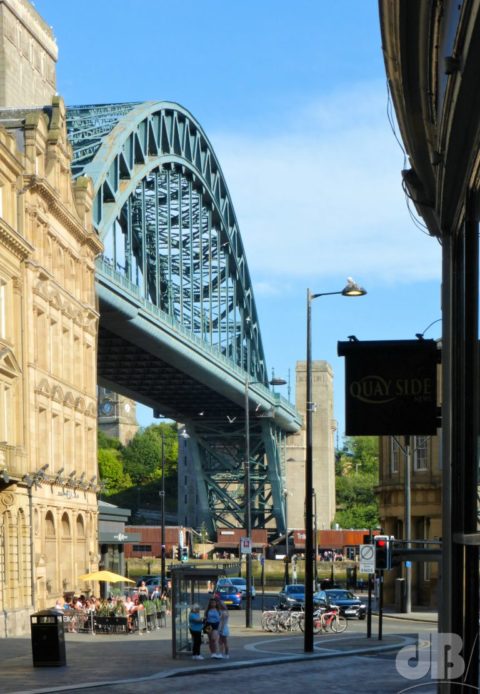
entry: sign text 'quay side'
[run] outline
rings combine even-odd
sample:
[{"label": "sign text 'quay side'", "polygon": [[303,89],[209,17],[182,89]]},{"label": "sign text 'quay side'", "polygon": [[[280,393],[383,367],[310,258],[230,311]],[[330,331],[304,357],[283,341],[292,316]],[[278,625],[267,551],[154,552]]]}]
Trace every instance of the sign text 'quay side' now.
[{"label": "sign text 'quay side'", "polygon": [[346,414],[346,435],[435,435],[438,426],[437,415],[437,365],[440,360],[440,351],[435,340],[403,340],[399,341],[351,341],[338,343],[338,355],[346,357],[345,390]]}]

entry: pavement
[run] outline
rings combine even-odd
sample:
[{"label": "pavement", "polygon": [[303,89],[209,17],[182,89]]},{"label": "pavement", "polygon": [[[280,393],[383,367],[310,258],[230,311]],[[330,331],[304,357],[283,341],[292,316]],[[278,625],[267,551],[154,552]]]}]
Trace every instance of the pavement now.
[{"label": "pavement", "polygon": [[[322,634],[314,638],[314,653],[304,653],[302,633],[274,634],[262,631],[260,624],[260,612],[253,611],[253,628],[245,629],[245,612],[231,613],[230,660],[209,659],[207,644],[201,647],[206,660],[194,661],[188,655],[172,658],[172,635],[170,618],[166,627],[142,634],[99,635],[66,633],[66,666],[33,667],[31,636],[3,639],[0,648],[0,693],[5,694],[44,694],[56,692],[72,692],[93,689],[103,692],[134,692],[138,694],[177,690],[172,687],[174,678],[183,678],[182,685],[192,681],[192,677],[219,675],[234,679],[238,677],[234,671],[259,668],[274,688],[263,687],[262,691],[277,691],[269,674],[278,673],[281,664],[289,664],[289,672],[297,662],[328,660],[335,667],[336,660],[373,654],[380,656],[397,652],[405,645],[415,643],[414,634],[407,634],[405,620],[418,622],[418,630],[433,628],[438,616],[435,612],[419,612],[400,614],[384,611],[383,639],[379,641],[377,637],[377,617],[373,618],[372,638],[366,638],[366,621],[351,620],[348,630],[342,634]],[[235,692],[236,688],[223,684],[224,692]],[[178,691],[190,691],[190,686],[180,687]],[[363,692],[376,691],[363,688]]]}]

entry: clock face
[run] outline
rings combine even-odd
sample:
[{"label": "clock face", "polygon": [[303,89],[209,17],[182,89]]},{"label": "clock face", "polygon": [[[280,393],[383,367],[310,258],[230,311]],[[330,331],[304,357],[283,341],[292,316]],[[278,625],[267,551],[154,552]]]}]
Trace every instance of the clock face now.
[{"label": "clock face", "polygon": [[105,415],[110,415],[113,410],[113,405],[111,401],[107,400],[106,400],[102,403],[101,408],[101,413]]},{"label": "clock face", "polygon": [[127,414],[129,413],[131,408],[129,403],[126,403],[124,406],[124,410]]}]

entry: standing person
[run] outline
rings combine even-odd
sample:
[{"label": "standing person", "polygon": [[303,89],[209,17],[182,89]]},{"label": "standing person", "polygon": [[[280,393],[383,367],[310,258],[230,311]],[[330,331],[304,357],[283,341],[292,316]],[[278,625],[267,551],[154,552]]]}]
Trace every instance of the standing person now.
[{"label": "standing person", "polygon": [[200,608],[198,604],[193,604],[190,611],[189,618],[189,628],[192,638],[192,659],[201,660],[205,658],[200,653],[202,635],[203,623],[203,619],[200,613]]},{"label": "standing person", "polygon": [[142,603],[147,600],[148,600],[149,596],[149,593],[148,588],[145,581],[143,579],[138,589],[138,598],[140,603]]},{"label": "standing person", "polygon": [[220,602],[219,605],[220,612],[219,635],[219,643],[220,649],[222,653],[223,658],[229,659],[229,649],[228,638],[230,634],[229,623],[229,614],[228,609],[224,603]]},{"label": "standing person", "polygon": [[211,654],[211,658],[216,658],[221,659],[222,655],[219,653],[218,646],[219,633],[218,632],[220,621],[220,612],[217,600],[215,598],[211,598],[208,603],[205,613],[205,627],[209,640],[209,646]]}]

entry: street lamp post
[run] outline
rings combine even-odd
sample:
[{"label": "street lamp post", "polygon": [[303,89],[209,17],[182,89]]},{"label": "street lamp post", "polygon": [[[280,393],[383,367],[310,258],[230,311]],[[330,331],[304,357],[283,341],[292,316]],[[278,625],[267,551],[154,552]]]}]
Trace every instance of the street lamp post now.
[{"label": "street lamp post", "polygon": [[[405,436],[405,462],[404,485],[404,537],[406,541],[407,550],[411,548],[411,453],[410,436]],[[406,613],[411,613],[412,591],[412,580],[411,561],[405,562],[405,609]]]},{"label": "street lamp post", "polygon": [[[251,488],[250,475],[250,424],[249,401],[249,389],[252,384],[259,383],[259,381],[250,381],[248,369],[245,384],[244,398],[245,420],[245,440],[244,463],[245,467],[244,482],[245,512],[245,524],[246,536],[250,541],[250,550],[252,546]],[[246,553],[246,589],[245,622],[246,628],[252,628],[252,596],[251,592],[252,574],[252,556],[251,551]],[[273,386],[278,385],[286,385],[286,380],[279,378],[272,378],[268,383]]]},{"label": "street lamp post", "polygon": [[286,488],[284,491],[284,497],[285,519],[285,536],[286,554],[287,558],[290,558],[290,546],[289,539],[288,516],[288,497],[289,493]]},{"label": "street lamp post", "polygon": [[318,539],[317,516],[317,501],[316,492],[313,488],[313,507],[314,539],[314,584],[315,590],[318,590],[318,568],[317,564],[318,556]]},{"label": "street lamp post", "polygon": [[165,554],[166,550],[165,541],[165,438],[163,430],[162,433],[162,458],[161,462],[162,464],[161,468],[162,472],[162,487],[160,492],[161,502],[161,593],[162,595],[165,588]]},{"label": "street lamp post", "polygon": [[353,297],[366,295],[366,291],[355,283],[352,279],[348,278],[346,287],[341,291],[321,293],[313,293],[307,288],[307,324],[306,328],[307,334],[306,357],[306,449],[305,474],[305,609],[304,652],[313,652],[314,641],[313,636],[313,583],[314,579],[313,564],[313,441],[312,433],[313,423],[312,380],[311,333],[311,304],[314,299],[322,296],[339,295]]},{"label": "street lamp post", "polygon": [[252,628],[252,607],[251,584],[252,572],[251,549],[251,495],[250,472],[250,432],[249,409],[249,375],[248,372],[245,384],[245,471],[244,480],[245,488],[244,492],[245,500],[245,523],[246,535],[250,540],[250,550],[246,555],[246,628]]}]

